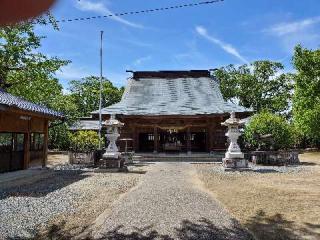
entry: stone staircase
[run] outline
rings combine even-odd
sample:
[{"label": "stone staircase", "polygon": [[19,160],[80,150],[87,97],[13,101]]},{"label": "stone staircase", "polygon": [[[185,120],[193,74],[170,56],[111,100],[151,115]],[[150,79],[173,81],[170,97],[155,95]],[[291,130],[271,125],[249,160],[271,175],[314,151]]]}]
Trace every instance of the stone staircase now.
[{"label": "stone staircase", "polygon": [[213,153],[196,153],[188,154],[184,153],[182,154],[177,153],[177,154],[172,153],[168,154],[162,153],[136,153],[133,158],[134,161],[158,162],[222,162],[222,158],[224,157],[224,153],[222,152],[215,152]]}]

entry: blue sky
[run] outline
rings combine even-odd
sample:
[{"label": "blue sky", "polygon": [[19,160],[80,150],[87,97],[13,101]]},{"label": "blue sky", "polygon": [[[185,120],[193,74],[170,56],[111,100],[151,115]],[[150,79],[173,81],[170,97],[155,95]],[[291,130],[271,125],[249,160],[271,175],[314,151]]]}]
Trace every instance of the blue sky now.
[{"label": "blue sky", "polygon": [[[294,46],[299,43],[308,48],[318,48],[320,44],[320,0],[227,0],[223,2],[201,6],[146,14],[126,16],[122,18],[113,18],[85,21],[79,21],[59,24],[60,31],[55,31],[49,26],[37,27],[37,32],[48,37],[43,42],[42,51],[51,56],[56,56],[73,62],[56,74],[66,90],[71,79],[78,79],[90,75],[99,75],[99,42],[100,30],[104,30],[104,75],[108,78],[117,86],[122,86],[126,84],[126,78],[131,75],[124,71],[129,70],[165,70],[206,69],[219,67],[231,64],[242,64],[256,60],[268,59],[282,62],[286,67],[286,71],[293,71],[290,63]],[[197,2],[202,0],[74,0],[59,0],[51,11],[57,20],[61,19],[92,16],[154,8]]]}]

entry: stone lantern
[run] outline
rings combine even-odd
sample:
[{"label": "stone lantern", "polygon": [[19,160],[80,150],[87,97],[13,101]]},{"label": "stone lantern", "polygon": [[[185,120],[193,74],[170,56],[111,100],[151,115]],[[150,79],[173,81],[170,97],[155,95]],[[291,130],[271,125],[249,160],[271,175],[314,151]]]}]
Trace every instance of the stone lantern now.
[{"label": "stone lantern", "polygon": [[109,144],[107,148],[105,153],[103,155],[103,159],[117,159],[120,157],[120,153],[116,144],[116,142],[120,135],[119,133],[119,129],[125,125],[115,118],[115,115],[111,115],[109,120],[106,121],[105,124],[107,131],[106,136],[109,141]]},{"label": "stone lantern", "polygon": [[237,142],[238,139],[241,135],[239,128],[239,126],[243,125],[244,122],[239,119],[235,117],[235,112],[232,112],[230,118],[225,121],[226,122],[220,123],[224,126],[227,126],[228,128],[226,135],[229,139],[230,140],[230,144],[223,160],[223,167],[226,169],[239,169],[248,168],[248,161],[244,158],[244,154],[242,153],[240,148]]}]

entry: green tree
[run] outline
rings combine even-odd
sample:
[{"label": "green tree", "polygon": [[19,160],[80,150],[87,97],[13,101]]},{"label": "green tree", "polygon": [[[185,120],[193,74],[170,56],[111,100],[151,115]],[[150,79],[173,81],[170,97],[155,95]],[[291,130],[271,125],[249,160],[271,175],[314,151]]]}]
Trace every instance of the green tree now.
[{"label": "green tree", "polygon": [[[81,116],[87,116],[93,111],[97,110],[99,107],[100,80],[100,79],[94,76],[90,76],[79,80],[74,80],[70,82],[70,88],[71,94],[74,99],[75,103],[78,107]],[[103,80],[102,95],[102,107],[106,107],[112,104],[119,102],[121,99],[124,89],[115,87],[110,81],[104,78]]]},{"label": "green tree", "polygon": [[35,24],[45,25],[50,24],[56,29],[58,29],[53,18],[47,16],[45,17],[41,17],[31,22],[24,22],[16,25],[1,27],[0,30],[0,88],[6,89],[9,92],[27,99],[34,102],[50,105],[54,96],[61,93],[62,87],[54,76],[55,72],[68,63],[68,62],[55,57],[49,57],[39,51],[41,45],[41,41],[45,36],[38,36],[35,32]]},{"label": "green tree", "polygon": [[[258,147],[267,148],[273,147],[275,150],[280,149],[291,148],[294,144],[294,129],[292,125],[283,117],[276,114],[271,113],[267,111],[263,111],[255,115],[251,118],[249,124],[245,127],[245,131],[244,138],[245,140],[251,147],[256,148]],[[273,142],[266,142],[258,138],[262,135],[267,135],[271,133],[271,137],[273,140]]]},{"label": "green tree", "polygon": [[51,124],[55,127],[49,127],[49,148],[51,149],[68,150],[70,146],[70,137],[68,128],[80,117],[77,106],[74,102],[73,96],[69,95],[58,95],[53,102],[51,107],[56,110],[64,113],[66,118],[65,122],[57,121]]},{"label": "green tree", "polygon": [[[51,25],[55,30],[59,30],[53,18],[49,15],[33,20],[32,22],[23,22],[19,24],[0,28],[0,87],[13,94],[24,98],[30,101],[46,105],[58,111],[66,113],[67,122],[58,125],[49,129],[49,140],[51,148],[67,149],[69,147],[68,126],[76,117],[78,112],[71,96],[64,96],[62,92],[62,87],[57,78],[55,78],[55,74],[60,68],[69,62],[55,57],[48,57],[40,51],[41,41],[46,37],[35,34],[35,28],[36,24],[45,25]],[[54,126],[61,122],[57,121],[50,124]]]},{"label": "green tree", "polygon": [[287,111],[289,108],[289,103],[291,96],[292,85],[291,81],[292,77],[291,75],[282,73],[284,66],[280,63],[268,61],[256,61],[249,65],[244,65],[237,67],[231,65],[218,69],[215,73],[215,75],[220,82],[221,90],[225,100],[237,101],[241,105],[259,112],[264,109],[274,112],[278,112]]},{"label": "green tree", "polygon": [[295,83],[293,102],[294,123],[301,133],[305,142],[320,146],[320,49],[315,50],[311,50],[304,48],[299,44],[295,49],[293,59],[293,64],[296,70],[296,74],[294,79]]}]

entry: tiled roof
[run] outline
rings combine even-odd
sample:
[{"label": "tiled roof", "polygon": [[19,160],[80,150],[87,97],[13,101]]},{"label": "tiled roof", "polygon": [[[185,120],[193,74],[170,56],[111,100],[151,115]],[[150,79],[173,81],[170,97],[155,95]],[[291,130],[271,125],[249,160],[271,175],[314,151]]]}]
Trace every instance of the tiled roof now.
[{"label": "tiled roof", "polygon": [[99,121],[95,120],[80,120],[74,124],[68,129],[72,131],[81,130],[89,130],[98,131],[99,129]]},{"label": "tiled roof", "polygon": [[58,118],[62,118],[65,116],[61,113],[48,108],[45,106],[33,103],[21,98],[8,93],[3,90],[0,89],[0,105],[5,105],[10,107],[14,107],[23,110],[45,115],[52,117]]},{"label": "tiled roof", "polygon": [[[182,77],[178,78],[148,77],[144,76],[144,77],[134,79],[130,79],[121,101],[118,103],[103,109],[101,113],[106,114],[140,115],[158,116],[159,115],[190,115],[219,114],[233,112],[251,112],[251,110],[223,100],[218,81],[210,77]],[[99,114],[99,110],[92,113],[95,114]]]}]

